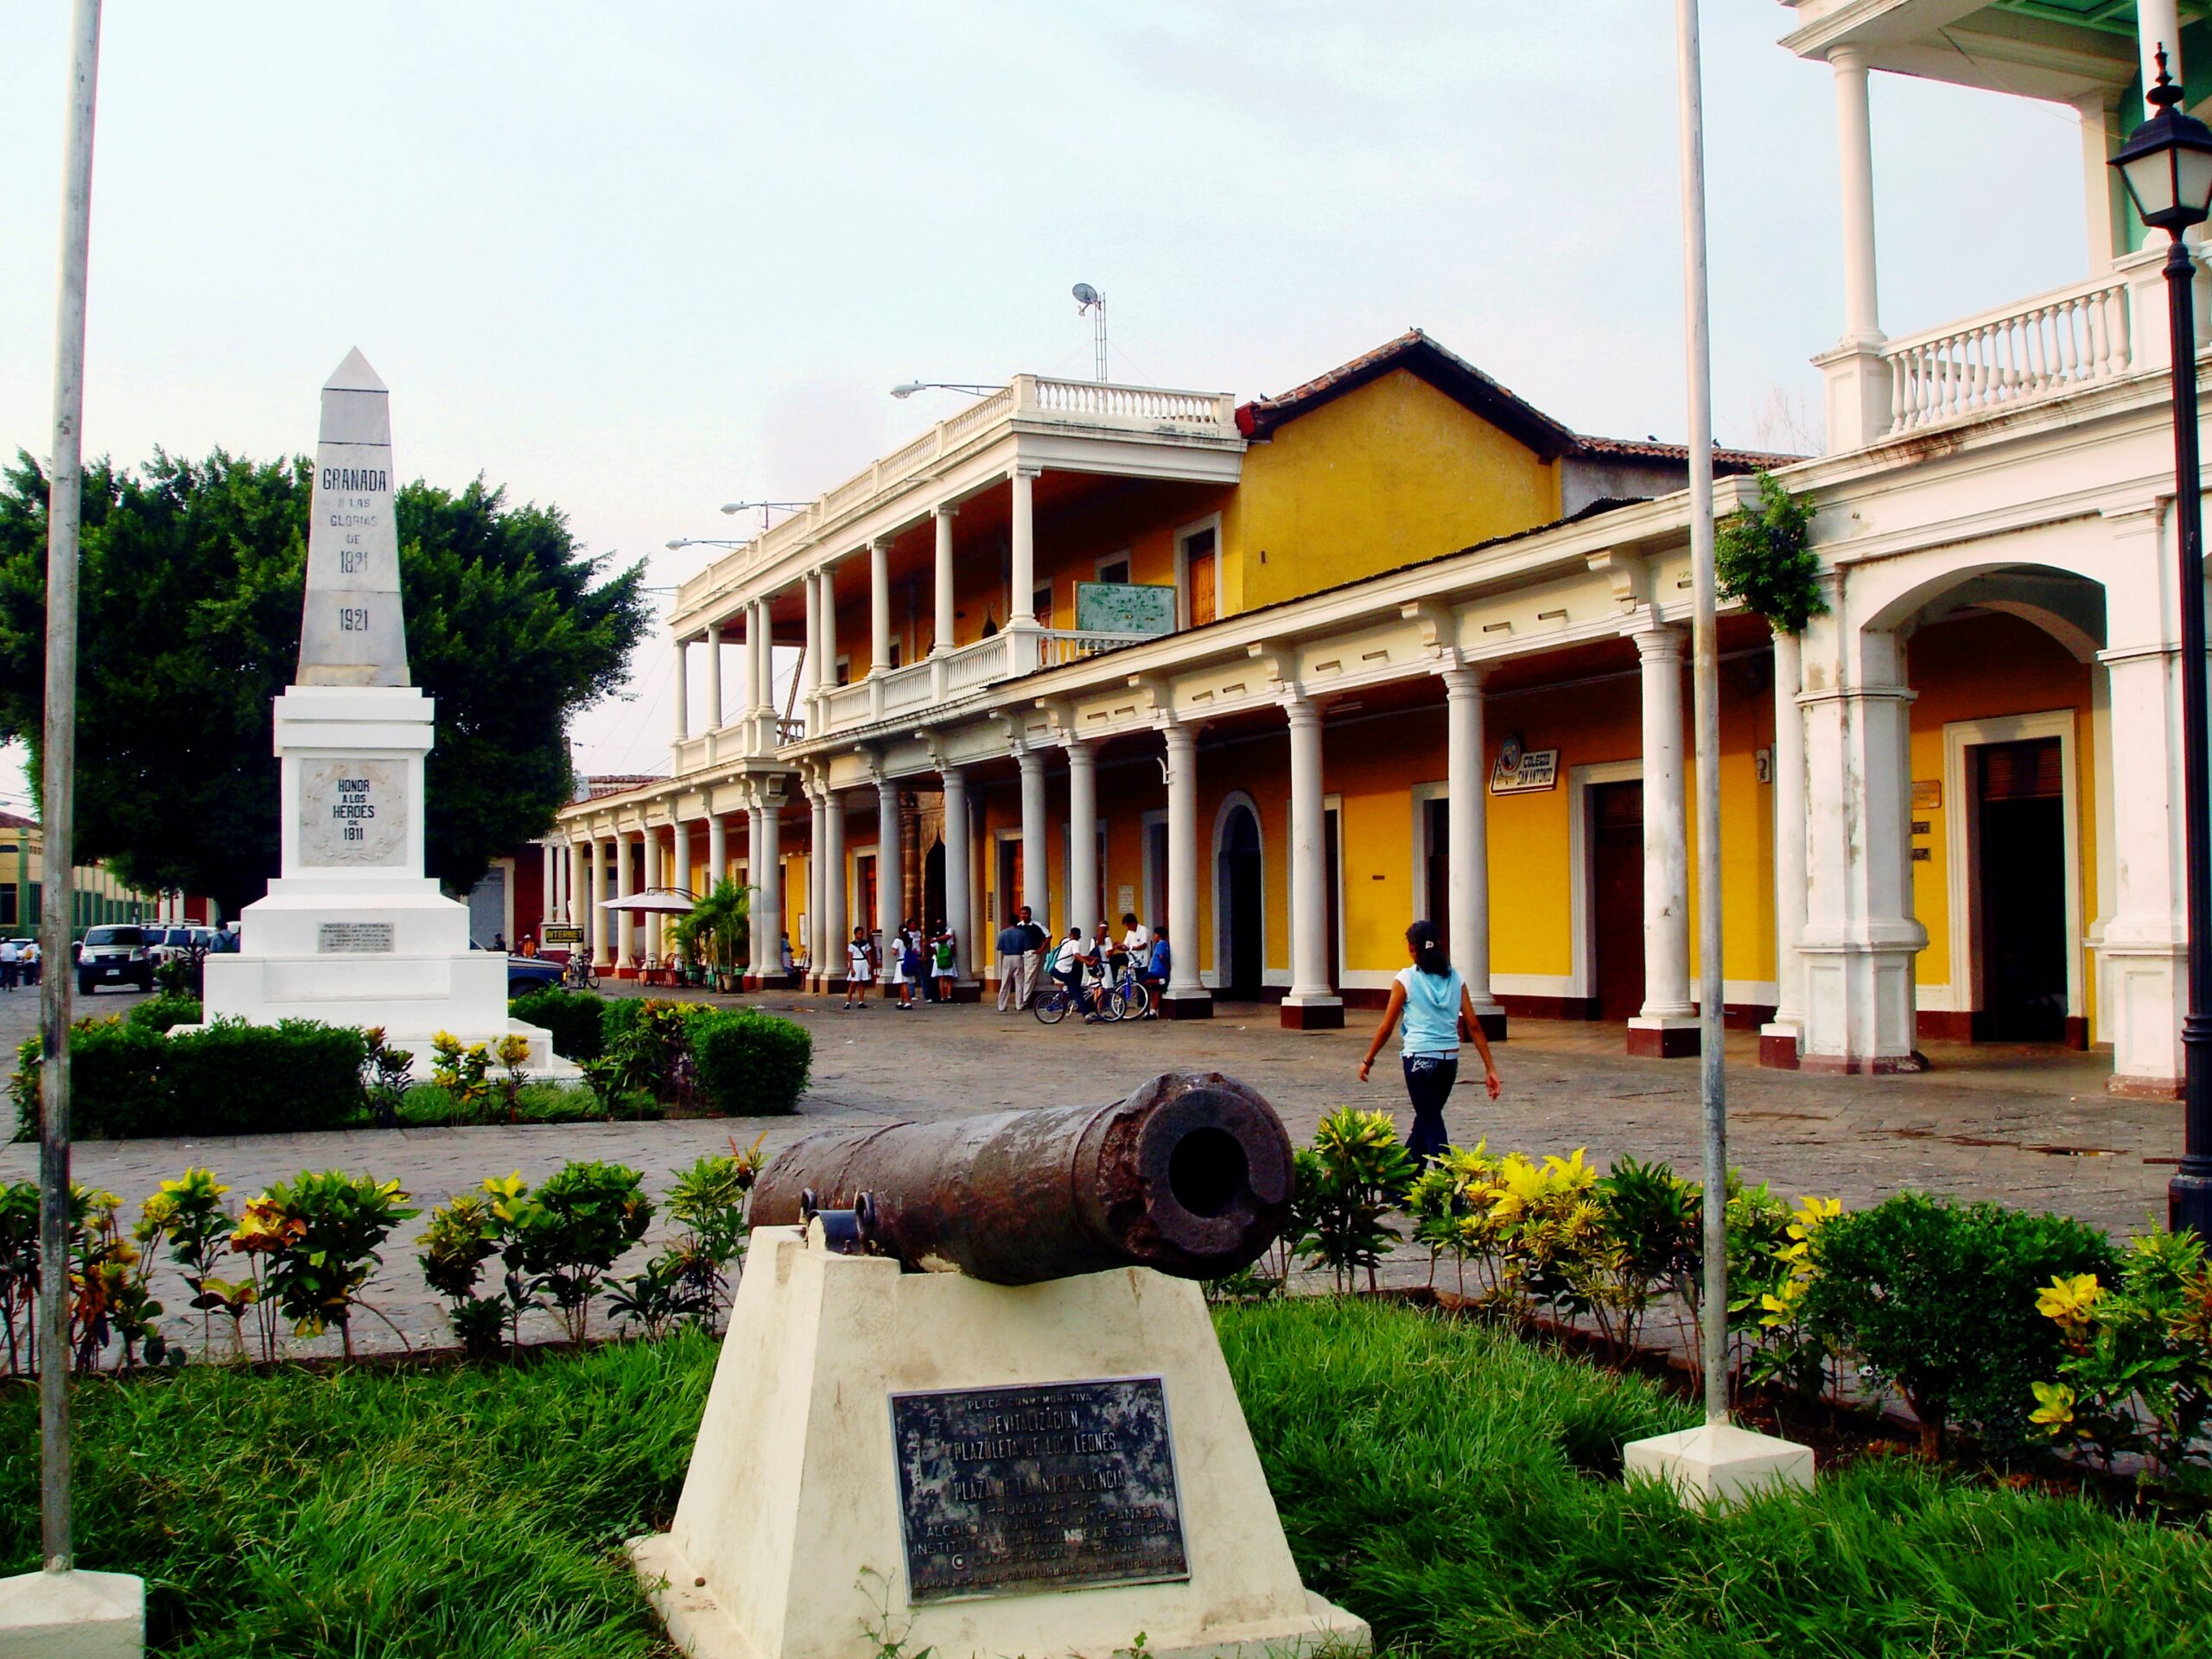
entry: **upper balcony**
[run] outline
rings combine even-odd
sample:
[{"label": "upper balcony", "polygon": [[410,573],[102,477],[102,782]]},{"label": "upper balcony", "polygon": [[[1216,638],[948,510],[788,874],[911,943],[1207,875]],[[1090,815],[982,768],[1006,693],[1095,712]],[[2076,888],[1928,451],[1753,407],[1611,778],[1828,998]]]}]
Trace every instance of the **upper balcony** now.
[{"label": "upper balcony", "polygon": [[[1783,43],[1802,56],[1827,61],[1836,79],[1843,251],[1844,330],[1838,346],[1815,359],[1827,376],[1827,448],[1848,452],[1944,427],[2005,417],[2024,407],[2167,367],[2171,360],[2162,283],[2163,237],[2145,238],[2107,162],[2143,114],[2144,67],[2161,47],[2187,86],[2173,0],[1783,0],[1796,12],[1796,27]],[[2081,122],[2086,276],[2063,288],[1900,337],[1885,337],[1879,316],[1874,239],[1874,182],[1868,79],[1872,71],[1902,73],[2068,105]],[[2198,346],[2205,344],[2205,309],[2200,302]]]},{"label": "upper balcony", "polygon": [[1212,483],[1235,483],[1243,448],[1231,394],[1126,385],[1020,374],[1003,388],[947,418],[702,570],[679,588],[671,626],[683,636],[730,620],[739,606],[784,588],[820,565],[906,532],[941,506],[956,506],[1016,469]]}]

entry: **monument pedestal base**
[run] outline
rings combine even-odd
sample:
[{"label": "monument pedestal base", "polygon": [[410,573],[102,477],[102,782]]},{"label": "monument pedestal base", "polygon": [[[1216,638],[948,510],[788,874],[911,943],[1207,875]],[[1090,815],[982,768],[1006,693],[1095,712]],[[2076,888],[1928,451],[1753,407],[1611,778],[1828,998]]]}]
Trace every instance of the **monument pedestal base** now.
[{"label": "monument pedestal base", "polygon": [[[1145,1636],[1144,1652],[1176,1659],[1366,1649],[1367,1625],[1302,1587],[1197,1284],[1135,1268],[1008,1288],[950,1274],[906,1274],[893,1259],[835,1255],[786,1226],[756,1229],[672,1530],[630,1543],[634,1567],[675,1643],[694,1659],[846,1659],[887,1622],[906,1650],[954,1659],[1022,1653],[1110,1659]],[[1152,1421],[1168,1442],[1181,1545],[1179,1565],[1151,1557],[1153,1582],[1085,1580],[1076,1566],[1082,1533],[1157,1526],[1156,1510],[1117,1484],[1116,1457],[1145,1440],[1147,1424],[1109,1416],[1105,1433],[1067,1432],[1052,1405],[1027,1399],[946,1432],[990,1436],[925,1444],[920,1430],[894,1431],[893,1395],[957,1390],[946,1411],[976,1410],[971,1390],[1118,1387],[1155,1377],[1165,1414]],[[924,1512],[903,1494],[903,1468],[951,1469],[931,1525],[957,1531],[972,1509],[1005,1529],[973,1545],[917,1541],[906,1522]],[[912,1548],[936,1548],[931,1571],[999,1574],[1003,1588],[942,1586],[918,1599],[911,1590]],[[1025,1467],[1020,1447],[1054,1439],[1053,1461],[1096,1459],[1083,1476]]]},{"label": "monument pedestal base", "polygon": [[1815,1457],[1809,1447],[1723,1422],[1627,1443],[1624,1447],[1624,1472],[1626,1477],[1652,1476],[1667,1483],[1684,1503],[1694,1505],[1716,1501],[1727,1503],[1783,1490],[1811,1491],[1815,1478]]},{"label": "monument pedestal base", "polygon": [[0,1580],[0,1659],[139,1659],[143,1651],[144,1599],[143,1580],[134,1575],[74,1570],[65,1573],[35,1572]]}]

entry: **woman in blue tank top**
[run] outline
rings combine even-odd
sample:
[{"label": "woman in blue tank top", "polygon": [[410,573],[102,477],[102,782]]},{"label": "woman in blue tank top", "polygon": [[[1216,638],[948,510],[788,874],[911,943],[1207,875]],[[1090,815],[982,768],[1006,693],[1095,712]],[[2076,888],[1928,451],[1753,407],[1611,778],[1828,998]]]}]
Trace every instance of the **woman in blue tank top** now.
[{"label": "woman in blue tank top", "polygon": [[1446,957],[1434,924],[1425,920],[1414,923],[1405,933],[1412,964],[1395,977],[1384,1014],[1359,1068],[1359,1077],[1365,1082],[1376,1057],[1402,1017],[1402,1063],[1414,1121],[1407,1145],[1422,1167],[1448,1146],[1442,1109],[1456,1082],[1462,1020],[1483,1061],[1488,1095],[1495,1100],[1503,1085],[1465,982]]}]

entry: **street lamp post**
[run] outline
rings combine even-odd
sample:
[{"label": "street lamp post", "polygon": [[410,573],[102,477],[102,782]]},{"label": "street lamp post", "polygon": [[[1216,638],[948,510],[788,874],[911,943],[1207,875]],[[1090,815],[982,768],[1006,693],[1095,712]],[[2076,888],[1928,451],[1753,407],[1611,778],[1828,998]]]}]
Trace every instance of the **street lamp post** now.
[{"label": "street lamp post", "polygon": [[2159,78],[2145,99],[2157,109],[2113,159],[2143,221],[2171,237],[2164,271],[2169,297],[2181,625],[2180,660],[2183,763],[2188,1001],[2182,1033],[2184,1075],[2184,1146],[2180,1166],[2169,1185],[2169,1226],[2212,1239],[2212,1012],[2206,1004],[2212,995],[2212,742],[2208,741],[2206,618],[2193,292],[2195,263],[2183,234],[2212,213],[2212,130],[2178,109],[2183,95],[2167,73],[2164,44],[2156,52]]}]

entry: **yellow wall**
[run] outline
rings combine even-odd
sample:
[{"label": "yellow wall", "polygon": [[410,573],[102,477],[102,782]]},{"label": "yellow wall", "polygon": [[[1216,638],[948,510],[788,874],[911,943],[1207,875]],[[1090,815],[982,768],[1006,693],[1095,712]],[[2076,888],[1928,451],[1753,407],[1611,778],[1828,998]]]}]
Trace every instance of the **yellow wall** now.
[{"label": "yellow wall", "polygon": [[1221,585],[1224,613],[1249,609],[1555,520],[1560,498],[1556,467],[1411,372],[1399,369],[1287,423],[1246,453],[1240,489],[1225,512]]}]

